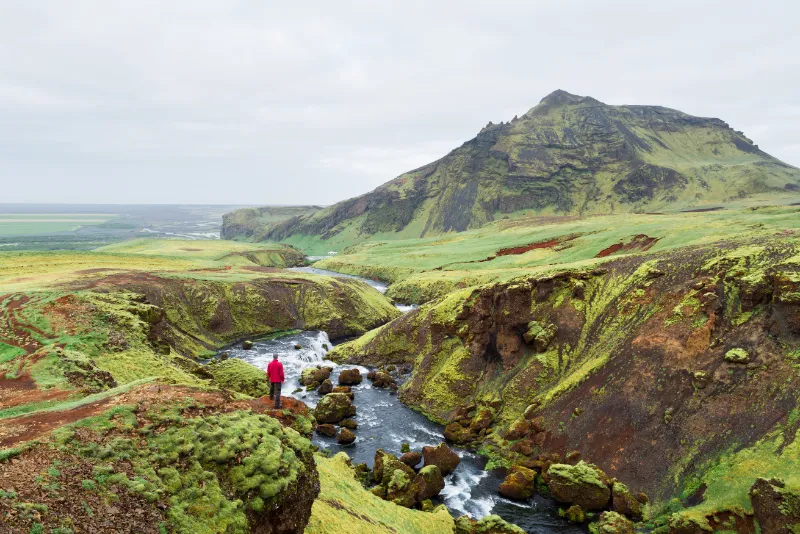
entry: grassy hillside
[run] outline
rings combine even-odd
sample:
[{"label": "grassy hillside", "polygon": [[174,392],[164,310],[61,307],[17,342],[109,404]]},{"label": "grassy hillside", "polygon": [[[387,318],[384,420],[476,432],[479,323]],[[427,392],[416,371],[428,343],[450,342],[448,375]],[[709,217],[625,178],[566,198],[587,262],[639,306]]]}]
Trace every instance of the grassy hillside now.
[{"label": "grassy hillside", "polygon": [[[212,377],[194,362],[215,348],[244,337],[297,329],[325,329],[333,337],[360,334],[399,315],[384,296],[360,281],[284,271],[244,260],[247,255],[263,253],[264,248],[223,241],[136,241],[93,252],[0,253],[0,413],[2,417],[74,400],[120,385],[147,378],[156,378],[173,383],[215,385]],[[282,263],[284,250],[297,254],[291,248],[271,251]]]},{"label": "grassy hillside", "polygon": [[265,235],[275,223],[310,215],[321,209],[321,206],[267,206],[255,208],[243,208],[223,215],[223,226],[221,234],[222,239],[244,238],[256,241],[263,241]]},{"label": "grassy hillside", "polygon": [[800,206],[786,206],[728,209],[706,212],[653,214],[633,214],[586,217],[527,217],[497,221],[478,229],[444,236],[362,244],[319,262],[317,266],[347,273],[363,275],[392,282],[387,294],[398,300],[418,303],[442,296],[455,289],[547,271],[567,265],[585,268],[622,254],[667,250],[688,246],[705,247],[744,237],[788,237],[800,231]]},{"label": "grassy hillside", "polygon": [[368,240],[416,238],[476,228],[507,215],[579,215],[668,211],[711,206],[745,200],[766,201],[800,196],[800,171],[766,154],[742,134],[718,119],[701,118],[658,106],[609,106],[594,99],[556,91],[522,116],[498,125],[489,124],[474,138],[437,161],[397,177],[372,192],[305,215],[263,226],[255,212],[237,211],[227,217],[225,237],[239,236],[290,243],[309,253],[322,254]]}]

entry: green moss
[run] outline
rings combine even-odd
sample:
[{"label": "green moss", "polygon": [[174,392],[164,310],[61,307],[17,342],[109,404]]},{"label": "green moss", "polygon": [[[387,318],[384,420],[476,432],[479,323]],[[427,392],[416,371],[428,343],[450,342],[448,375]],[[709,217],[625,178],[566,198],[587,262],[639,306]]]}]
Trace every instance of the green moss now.
[{"label": "green moss", "polygon": [[269,394],[269,386],[266,380],[265,371],[239,359],[229,359],[222,361],[216,360],[206,366],[206,369],[214,376],[214,382],[223,388],[228,389],[254,397],[260,397]]},{"label": "green moss", "polygon": [[[132,407],[119,407],[102,415],[64,429],[56,438],[57,446],[108,466],[100,479],[102,485],[115,484],[140,495],[150,502],[168,498],[170,507],[167,513],[170,527],[179,532],[249,532],[247,509],[258,511],[279,501],[282,493],[307,472],[312,447],[309,441],[270,417],[238,411],[225,414],[180,420],[181,425],[170,424],[160,432],[149,432],[146,427],[142,433],[147,443],[126,437],[125,432],[133,431],[138,421],[126,419],[125,413],[132,415]],[[111,430],[124,432],[106,443],[74,439],[73,435],[78,426],[108,435]],[[133,476],[114,468],[120,460],[133,464]],[[171,416],[155,420],[161,424],[179,417],[174,409]]]},{"label": "green moss", "polygon": [[568,480],[572,484],[578,486],[593,485],[602,488],[606,488],[607,484],[601,479],[596,469],[581,460],[577,465],[559,464],[554,464],[549,467],[548,472],[549,476]]},{"label": "green moss", "polygon": [[739,348],[734,348],[727,351],[724,357],[726,361],[733,363],[747,363],[750,359],[749,353],[745,349]]},{"label": "green moss", "polygon": [[311,518],[305,530],[305,534],[349,534],[356,532],[367,534],[389,534],[401,532],[405,534],[453,534],[454,521],[446,509],[436,509],[432,512],[422,512],[402,507],[381,499],[373,495],[360,484],[345,453],[339,453],[330,459],[318,454],[315,458],[320,477],[321,491],[318,499],[314,502]]}]

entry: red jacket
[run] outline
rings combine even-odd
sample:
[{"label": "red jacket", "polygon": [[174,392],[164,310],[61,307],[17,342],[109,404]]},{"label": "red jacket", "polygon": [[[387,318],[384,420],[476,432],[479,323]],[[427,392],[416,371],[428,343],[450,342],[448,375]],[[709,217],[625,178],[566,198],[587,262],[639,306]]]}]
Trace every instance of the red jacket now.
[{"label": "red jacket", "polygon": [[266,371],[267,377],[270,382],[276,383],[280,383],[284,382],[284,373],[283,366],[278,360],[274,360],[269,363]]}]

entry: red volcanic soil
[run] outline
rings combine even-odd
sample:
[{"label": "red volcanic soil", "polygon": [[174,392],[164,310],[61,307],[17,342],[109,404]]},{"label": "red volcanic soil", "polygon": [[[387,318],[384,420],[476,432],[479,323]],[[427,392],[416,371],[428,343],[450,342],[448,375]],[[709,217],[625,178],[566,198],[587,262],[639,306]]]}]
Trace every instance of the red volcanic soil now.
[{"label": "red volcanic soil", "polygon": [[619,243],[612,245],[601,251],[595,256],[598,258],[602,258],[621,252],[645,251],[652,247],[660,238],[649,237],[648,235],[640,234],[633,237],[629,243]]},{"label": "red volcanic soil", "polygon": [[535,249],[552,248],[561,242],[556,238],[555,238],[548,241],[533,243],[527,245],[502,249],[497,251],[495,257],[510,255],[519,255]]}]

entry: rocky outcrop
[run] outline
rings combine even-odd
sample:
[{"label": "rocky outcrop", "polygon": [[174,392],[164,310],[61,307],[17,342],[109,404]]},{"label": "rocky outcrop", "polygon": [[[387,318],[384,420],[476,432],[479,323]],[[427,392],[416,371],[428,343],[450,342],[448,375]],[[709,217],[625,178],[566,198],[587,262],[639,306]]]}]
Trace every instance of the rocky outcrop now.
[{"label": "rocky outcrop", "polygon": [[611,493],[609,486],[609,481],[605,474],[595,466],[582,461],[575,465],[561,464],[552,464],[547,471],[547,486],[551,495],[560,503],[575,504],[586,510],[600,510],[606,508],[610,501]]},{"label": "rocky outcrop", "polygon": [[373,467],[372,478],[378,485],[370,490],[378,496],[401,506],[409,508],[422,505],[426,501],[437,496],[445,486],[443,475],[439,468],[434,465],[427,465],[415,473],[414,469],[396,457],[378,448],[376,452]]},{"label": "rocky outcrop", "polygon": [[352,403],[351,399],[344,393],[331,393],[321,398],[314,411],[314,416],[319,423],[337,423],[346,418],[356,415],[356,408]]},{"label": "rocky outcrop", "polygon": [[759,477],[750,489],[749,493],[755,516],[762,532],[774,534],[790,534],[796,532],[800,529],[800,490],[789,490],[783,481],[776,479],[767,480]]},{"label": "rocky outcrop", "polygon": [[[70,422],[80,422],[80,427],[63,426],[59,431],[64,440],[55,440],[45,448],[31,444],[12,462],[0,460],[3,482],[13,484],[13,495],[4,492],[0,504],[3,532],[60,532],[65,524],[78,525],[87,532],[134,532],[185,531],[187,526],[211,532],[237,531],[276,534],[298,534],[304,532],[321,487],[310,441],[263,412],[267,405],[259,400],[233,400],[223,392],[161,384],[141,386],[116,395],[117,407],[97,403],[92,410],[76,409]],[[46,478],[59,492],[42,492],[40,482],[33,482],[30,469],[47,473]],[[97,493],[106,483],[119,490],[113,501],[108,502]],[[298,405],[290,407],[299,418],[302,411]]]}]

